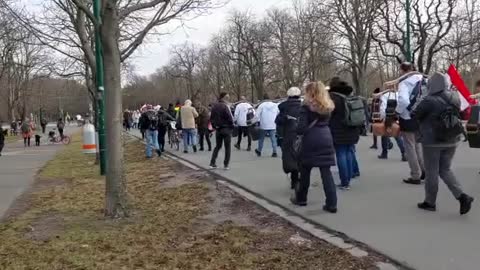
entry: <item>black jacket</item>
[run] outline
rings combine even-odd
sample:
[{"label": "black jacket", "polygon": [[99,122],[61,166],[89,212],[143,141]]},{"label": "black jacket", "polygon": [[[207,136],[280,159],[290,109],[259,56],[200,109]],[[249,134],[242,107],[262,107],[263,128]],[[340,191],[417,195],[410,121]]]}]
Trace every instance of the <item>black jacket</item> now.
[{"label": "black jacket", "polygon": [[0,145],[3,145],[5,140],[5,137],[3,128],[0,126]]},{"label": "black jacket", "polygon": [[153,113],[153,114],[157,113],[155,111],[151,110],[143,113],[142,114],[139,120],[140,129],[143,130],[147,130],[151,128],[151,124],[148,116]]},{"label": "black jacket", "polygon": [[[329,126],[329,114],[320,114],[311,110],[306,104],[301,109],[299,122],[297,130],[298,134],[303,135],[302,148],[300,155],[301,164],[306,167],[320,167],[318,168],[335,166],[335,153],[332,135]],[[312,128],[308,128],[315,119],[318,119],[316,124]]]},{"label": "black jacket", "polygon": [[220,102],[214,104],[211,111],[210,122],[211,120],[212,126],[216,129],[228,128],[232,128],[234,127],[234,123],[233,116],[229,107],[224,101],[218,101]]},{"label": "black jacket", "polygon": [[298,162],[295,157],[294,152],[293,145],[296,140],[297,134],[297,125],[300,114],[300,110],[302,105],[301,100],[297,97],[290,97],[279,105],[279,114],[276,119],[277,130],[279,138],[282,138],[281,142],[282,154],[283,168],[285,173],[290,173],[298,170]]},{"label": "black jacket", "polygon": [[166,121],[175,121],[176,119],[167,112],[165,110],[161,109],[158,112],[158,120],[159,118],[158,125],[158,129],[162,129],[168,126],[168,124],[160,120],[163,118],[165,118]]},{"label": "black jacket", "polygon": [[345,122],[346,116],[345,99],[338,95],[334,94],[335,92],[348,96],[352,94],[353,88],[344,83],[333,86],[330,90],[330,95],[335,105],[335,108],[331,115],[329,125],[333,136],[333,140],[335,145],[350,145],[357,144],[359,140],[360,128],[347,126]]}]

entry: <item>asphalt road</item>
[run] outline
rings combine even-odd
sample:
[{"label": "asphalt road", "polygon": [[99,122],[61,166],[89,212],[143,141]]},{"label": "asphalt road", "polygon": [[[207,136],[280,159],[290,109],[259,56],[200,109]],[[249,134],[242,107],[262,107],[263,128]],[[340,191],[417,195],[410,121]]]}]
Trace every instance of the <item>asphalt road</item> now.
[{"label": "asphalt road", "polygon": [[[35,142],[32,137],[31,144],[33,146],[25,148],[23,144],[23,140],[8,144],[5,147],[0,158],[0,218],[2,217],[16,198],[20,195],[32,184],[39,169],[41,169],[49,160],[53,158],[58,151],[62,149],[62,145],[43,145],[39,147],[35,147]],[[78,129],[67,127],[66,132],[69,134]],[[47,132],[55,127],[55,125],[49,125]]]},{"label": "asphalt road", "polygon": [[[265,157],[258,158],[251,152],[233,150],[231,167],[230,171],[217,170],[220,174],[255,192],[292,210],[301,215],[366,244],[416,269],[423,270],[473,270],[480,269],[480,184],[479,167],[480,149],[471,149],[465,144],[459,148],[454,163],[454,170],[467,192],[478,198],[469,216],[460,217],[458,203],[449,192],[444,184],[440,183],[437,206],[438,211],[434,213],[419,210],[415,205],[423,200],[424,193],[423,186],[410,186],[402,183],[402,179],[408,176],[409,171],[407,163],[400,162],[400,154],[396,148],[390,153],[390,159],[386,161],[377,159],[378,151],[370,150],[371,138],[363,138],[357,147],[357,152],[362,176],[353,182],[351,191],[339,192],[339,213],[335,215],[324,213],[322,209],[324,198],[319,173],[315,172],[312,178],[314,185],[310,191],[308,208],[298,208],[289,203],[290,194],[289,183],[286,176],[281,169],[281,159],[270,158],[269,141],[266,141]],[[209,165],[210,153],[184,154],[180,152],[172,152],[204,168]],[[335,179],[339,182],[337,168],[333,168]],[[222,150],[217,164],[222,164],[223,155]]]}]

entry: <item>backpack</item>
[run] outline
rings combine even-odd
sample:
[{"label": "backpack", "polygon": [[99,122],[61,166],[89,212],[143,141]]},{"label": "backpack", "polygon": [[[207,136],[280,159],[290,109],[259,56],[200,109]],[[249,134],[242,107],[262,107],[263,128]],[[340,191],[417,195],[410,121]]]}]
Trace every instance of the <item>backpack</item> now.
[{"label": "backpack", "polygon": [[428,79],[424,77],[423,79],[418,82],[417,83],[411,93],[409,98],[410,102],[409,106],[406,109],[410,112],[414,111],[425,97],[428,92],[427,87]]},{"label": "backpack", "polygon": [[30,125],[26,122],[24,122],[21,127],[22,134],[23,133],[29,133],[30,131]]},{"label": "backpack", "polygon": [[433,124],[433,128],[436,140],[440,142],[446,142],[454,139],[460,135],[465,134],[465,131],[461,120],[460,113],[459,109],[457,108],[449,102],[447,102],[442,96],[437,96],[438,101],[445,105],[445,109],[440,113],[437,119]]},{"label": "backpack", "polygon": [[248,127],[249,126],[253,124],[253,121],[255,117],[255,112],[253,108],[249,108],[247,112],[246,118],[247,122]]},{"label": "backpack", "polygon": [[352,127],[361,127],[365,125],[367,119],[366,118],[365,104],[361,97],[357,96],[348,96],[335,92],[331,92],[334,94],[343,98],[345,106],[345,118],[344,122],[347,126]]},{"label": "backpack", "polygon": [[159,118],[157,113],[153,111],[149,111],[148,113],[147,111],[147,117],[149,125],[149,130],[153,130],[151,131],[157,130],[158,125],[159,121]]}]

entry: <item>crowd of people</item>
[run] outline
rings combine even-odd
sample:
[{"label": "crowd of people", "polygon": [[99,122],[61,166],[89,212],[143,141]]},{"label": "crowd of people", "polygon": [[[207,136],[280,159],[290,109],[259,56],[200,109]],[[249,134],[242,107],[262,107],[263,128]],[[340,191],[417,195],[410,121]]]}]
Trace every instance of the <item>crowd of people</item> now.
[{"label": "crowd of people", "polygon": [[[377,135],[381,137],[381,152],[378,159],[388,159],[388,153],[394,146],[393,139],[401,152],[401,160],[408,163],[410,175],[403,180],[406,184],[419,185],[425,182],[425,198],[417,207],[430,211],[435,211],[439,177],[443,180],[459,203],[461,215],[469,212],[474,199],[465,193],[451,169],[453,158],[463,132],[463,127],[460,118],[460,100],[457,92],[452,91],[446,74],[436,73],[430,78],[415,71],[411,63],[403,63],[400,68],[402,73],[400,78],[385,85],[385,91],[375,90],[370,107],[364,99],[355,95],[353,87],[339,78],[331,79],[328,86],[321,82],[312,82],[305,86],[303,96],[301,88],[293,87],[287,91],[287,97],[281,102],[271,100],[266,94],[261,104],[253,105],[244,97],[232,105],[228,93],[221,93],[217,102],[207,107],[187,100],[181,105],[170,104],[168,110],[147,105],[140,111],[126,112],[126,129],[130,121],[141,130],[147,140],[146,158],[151,158],[154,149],[160,156],[164,150],[166,134],[172,127],[182,131],[184,153],[197,152],[197,145],[201,145],[199,151],[205,151],[204,140],[208,146],[208,151],[213,151],[210,162],[210,169],[217,169],[217,160],[220,150],[224,148],[223,168],[228,171],[232,154],[232,137],[237,137],[234,147],[238,150],[242,150],[242,139],[246,137],[247,143],[246,151],[252,151],[252,141],[259,141],[253,153],[260,158],[264,153],[264,142],[267,136],[271,144],[271,158],[278,157],[277,147],[281,147],[283,171],[290,176],[291,187],[294,192],[290,202],[299,206],[307,206],[311,172],[314,167],[320,170],[326,199],[324,210],[331,213],[337,213],[337,189],[350,191],[352,179],[360,176],[360,168],[356,155],[356,146],[370,125],[374,134],[372,149],[378,149]],[[335,165],[338,169],[340,182],[336,187],[331,170]],[[215,134],[215,145],[213,149],[209,138]],[[380,126],[384,132],[376,132]]]}]

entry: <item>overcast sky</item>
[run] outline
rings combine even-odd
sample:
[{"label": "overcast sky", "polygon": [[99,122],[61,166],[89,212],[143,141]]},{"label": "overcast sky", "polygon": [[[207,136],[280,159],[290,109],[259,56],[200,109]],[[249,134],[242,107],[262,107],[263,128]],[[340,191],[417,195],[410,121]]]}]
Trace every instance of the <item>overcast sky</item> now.
[{"label": "overcast sky", "polygon": [[203,45],[207,45],[210,38],[224,27],[226,20],[232,10],[237,9],[242,11],[248,10],[262,16],[264,15],[266,10],[272,7],[285,7],[289,6],[290,0],[231,0],[227,5],[221,8],[213,10],[210,15],[203,16],[187,22],[187,27],[178,29],[172,34],[156,40],[150,40],[148,44],[139,49],[132,59],[135,68],[135,72],[139,74],[146,75],[153,73],[157,69],[168,62],[169,52],[172,45],[183,43],[187,41]]}]

